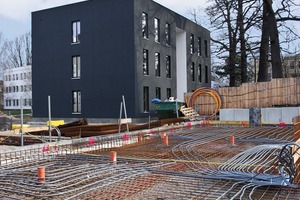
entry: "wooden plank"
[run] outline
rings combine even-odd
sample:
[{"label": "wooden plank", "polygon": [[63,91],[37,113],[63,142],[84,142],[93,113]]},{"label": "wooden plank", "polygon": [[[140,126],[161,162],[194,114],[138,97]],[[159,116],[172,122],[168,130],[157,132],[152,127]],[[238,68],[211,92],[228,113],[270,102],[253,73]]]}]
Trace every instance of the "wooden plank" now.
[{"label": "wooden plank", "polygon": [[126,118],[128,119],[119,119],[118,122],[120,124],[127,124],[132,123],[132,119],[130,118]]},{"label": "wooden plank", "polygon": [[198,116],[199,118],[199,115],[194,109],[190,107],[186,108],[185,107],[181,107],[180,110],[183,114],[185,117],[186,119],[187,117],[190,121],[194,121]]},{"label": "wooden plank", "polygon": [[264,85],[264,82],[260,83],[257,83],[255,84],[256,88],[256,103],[257,107],[263,107],[264,100],[264,96],[262,95],[263,93],[262,94],[262,89]]},{"label": "wooden plank", "polygon": [[291,95],[291,104],[293,105],[297,105],[297,97],[296,93],[297,95],[296,86],[296,78],[291,78],[293,79],[290,79]]},{"label": "wooden plank", "polygon": [[243,100],[243,104],[244,106],[242,107],[247,108],[249,108],[249,84],[245,84],[245,87],[241,89],[244,91],[242,91],[243,95],[243,99],[242,102]]},{"label": "wooden plank", "polygon": [[272,87],[272,82],[267,82],[266,87],[263,89],[265,89],[265,93],[267,101],[267,103],[266,107],[272,107],[274,104],[273,92]]},{"label": "wooden plank", "polygon": [[278,93],[277,92],[278,101],[276,105],[284,105],[284,101],[283,96],[284,98],[284,92],[283,79],[277,79],[278,83],[277,91]]}]

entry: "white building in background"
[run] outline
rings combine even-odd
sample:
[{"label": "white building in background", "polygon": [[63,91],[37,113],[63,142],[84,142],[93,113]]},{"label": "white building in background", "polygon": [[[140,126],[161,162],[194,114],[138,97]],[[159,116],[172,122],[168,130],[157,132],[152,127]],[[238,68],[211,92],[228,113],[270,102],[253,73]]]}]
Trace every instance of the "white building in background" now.
[{"label": "white building in background", "polygon": [[293,55],[285,56],[283,59],[283,69],[284,77],[288,77],[286,78],[293,77],[300,77],[300,54],[297,54]]},{"label": "white building in background", "polygon": [[23,102],[23,109],[31,109],[32,103],[32,82],[31,65],[15,68],[7,69],[3,71],[3,87],[4,99],[3,103],[4,105],[4,109],[11,110],[16,109],[20,109],[21,107],[21,103],[20,99],[22,98]]}]

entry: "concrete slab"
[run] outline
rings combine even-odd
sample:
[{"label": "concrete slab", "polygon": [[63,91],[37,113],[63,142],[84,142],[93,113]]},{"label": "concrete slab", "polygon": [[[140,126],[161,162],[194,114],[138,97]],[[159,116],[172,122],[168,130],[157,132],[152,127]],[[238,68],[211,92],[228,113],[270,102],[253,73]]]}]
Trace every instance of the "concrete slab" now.
[{"label": "concrete slab", "polygon": [[220,121],[249,121],[249,109],[220,109]]},{"label": "concrete slab", "polygon": [[282,109],[280,108],[262,108],[263,112],[262,113],[262,119],[263,123],[267,123],[271,122],[274,123],[281,122],[282,120]]},{"label": "concrete slab", "polygon": [[298,116],[299,114],[299,107],[285,107],[287,108],[282,108],[282,121],[287,122],[293,122],[293,117]]},{"label": "concrete slab", "polygon": [[234,121],[249,121],[249,109],[234,109],[235,114],[235,118]]},{"label": "concrete slab", "polygon": [[235,115],[234,109],[220,109],[220,120],[223,121],[234,121]]},{"label": "concrete slab", "polygon": [[[283,107],[279,108],[262,108],[261,110],[262,118],[262,122],[265,123],[276,123],[281,122],[292,123],[293,121],[292,122],[293,117],[300,115],[300,107]],[[249,121],[249,109],[220,109],[220,121]]]}]

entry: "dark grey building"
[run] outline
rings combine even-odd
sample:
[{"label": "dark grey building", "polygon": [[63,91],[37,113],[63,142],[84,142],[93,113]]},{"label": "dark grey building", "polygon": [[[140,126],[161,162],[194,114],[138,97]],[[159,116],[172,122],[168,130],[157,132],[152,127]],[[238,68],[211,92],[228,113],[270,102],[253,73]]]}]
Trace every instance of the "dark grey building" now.
[{"label": "dark grey building", "polygon": [[165,100],[172,96],[183,100],[184,92],[190,92],[200,87],[210,86],[210,32],[202,27],[151,0],[92,0],[74,4],[38,11],[32,13],[32,51],[33,55],[32,72],[33,102],[33,117],[38,118],[48,117],[47,96],[51,95],[52,116],[58,118],[118,118],[122,96],[125,96],[128,117],[137,118],[144,118],[154,113],[154,107],[151,103],[151,99],[156,97]]}]

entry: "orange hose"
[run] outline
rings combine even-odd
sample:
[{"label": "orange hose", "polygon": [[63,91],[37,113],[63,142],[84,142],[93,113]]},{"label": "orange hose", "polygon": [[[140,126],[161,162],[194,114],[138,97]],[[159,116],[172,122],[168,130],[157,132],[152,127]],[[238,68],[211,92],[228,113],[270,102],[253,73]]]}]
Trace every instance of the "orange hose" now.
[{"label": "orange hose", "polygon": [[203,88],[199,88],[193,92],[191,96],[188,99],[186,103],[188,107],[194,107],[194,103],[198,96],[202,95],[203,94],[207,94],[213,97],[214,101],[215,101],[216,105],[215,111],[210,115],[208,116],[208,120],[209,119],[213,118],[220,109],[221,107],[221,99],[220,95],[216,90],[209,88],[201,87]]}]

